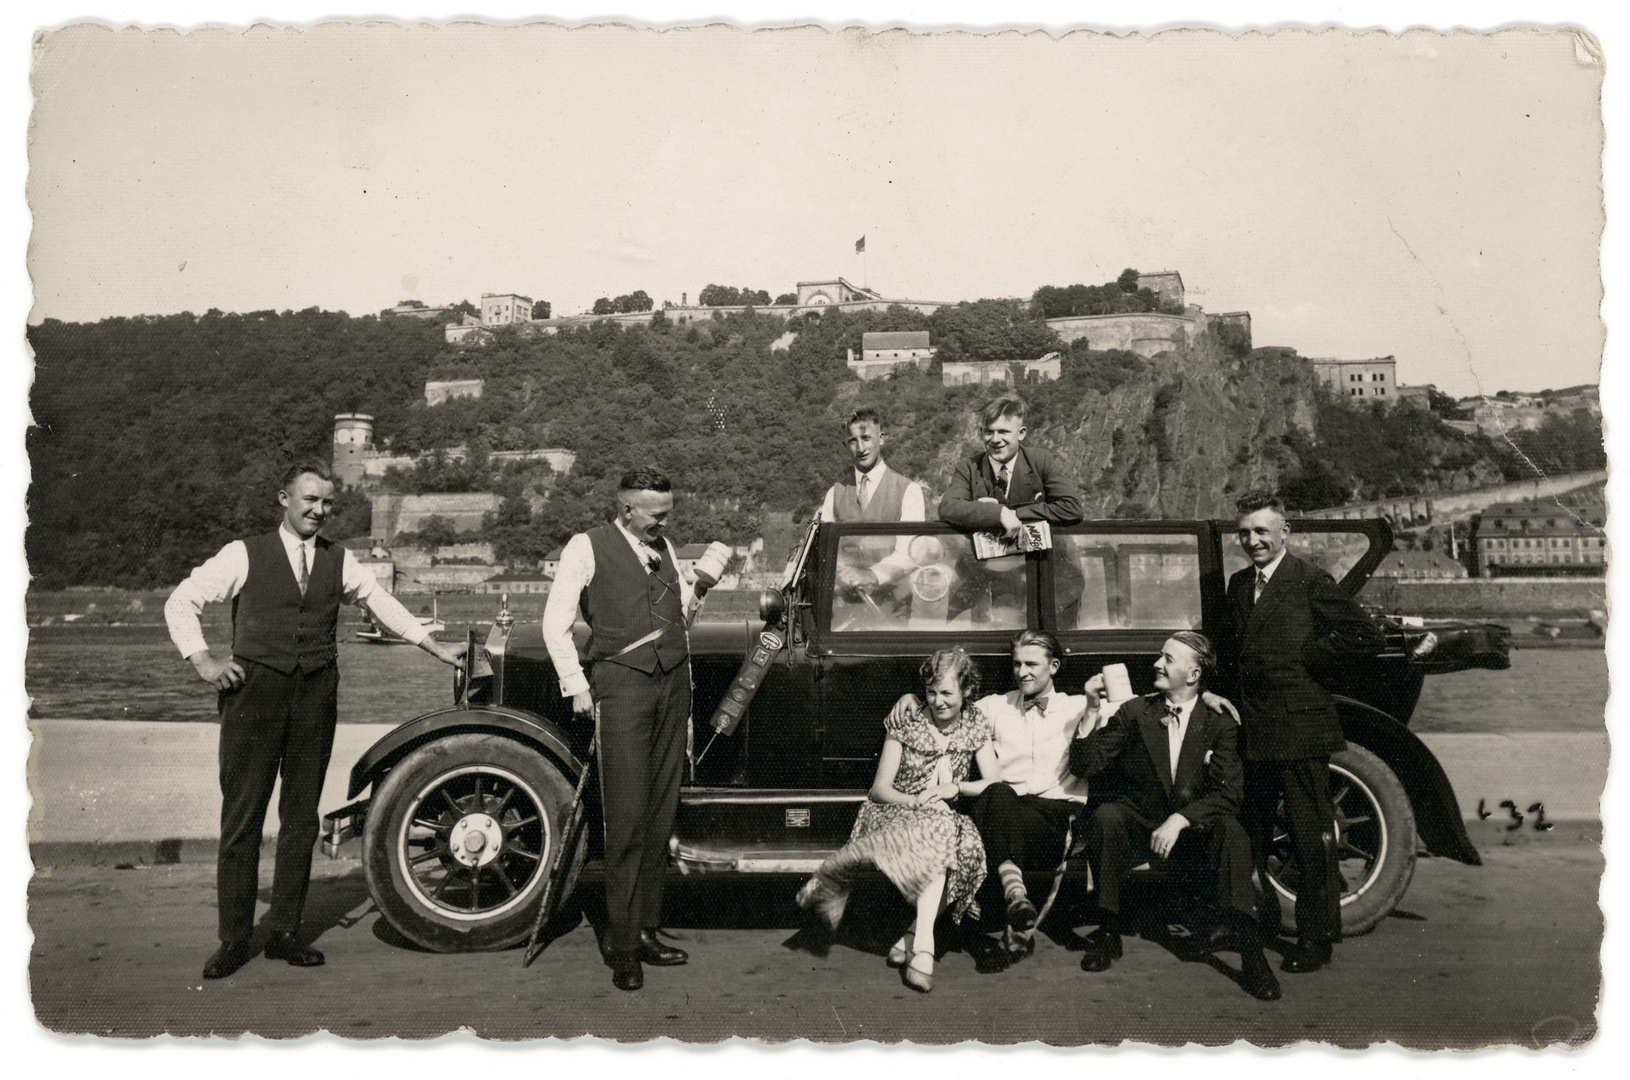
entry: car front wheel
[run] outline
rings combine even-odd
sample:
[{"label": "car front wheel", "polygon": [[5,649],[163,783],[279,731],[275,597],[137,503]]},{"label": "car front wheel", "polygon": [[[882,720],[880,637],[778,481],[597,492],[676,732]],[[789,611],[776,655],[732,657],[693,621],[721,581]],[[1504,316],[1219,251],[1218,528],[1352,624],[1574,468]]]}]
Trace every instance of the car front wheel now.
[{"label": "car front wheel", "polygon": [[[1335,812],[1334,837],[1344,887],[1341,902],[1342,933],[1347,936],[1366,933],[1392,912],[1409,888],[1416,862],[1415,822],[1408,795],[1392,770],[1374,753],[1350,743],[1347,749],[1330,757],[1330,791]],[[1267,853],[1270,882],[1278,894],[1285,928],[1293,931],[1298,872],[1281,803]]]},{"label": "car front wheel", "polygon": [[[530,931],[569,811],[574,789],[556,765],[539,752],[515,740],[491,734],[461,733],[433,741],[407,754],[377,786],[364,835],[364,870],[370,893],[390,924],[410,941],[436,952],[473,951],[505,948],[524,940]],[[580,847],[558,900],[570,894],[582,856]]]}]

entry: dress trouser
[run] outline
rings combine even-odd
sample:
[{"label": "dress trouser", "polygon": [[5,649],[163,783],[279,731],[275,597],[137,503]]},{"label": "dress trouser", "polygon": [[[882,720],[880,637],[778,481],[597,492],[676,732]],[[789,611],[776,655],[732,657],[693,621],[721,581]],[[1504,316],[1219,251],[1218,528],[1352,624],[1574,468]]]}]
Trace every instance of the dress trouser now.
[{"label": "dress trouser", "polygon": [[599,733],[600,785],[605,834],[605,888],[608,923],[605,950],[630,951],[638,947],[640,930],[659,926],[671,835],[683,772],[691,707],[688,662],[665,672],[645,673],[604,659],[592,667],[593,694],[600,708]]},{"label": "dress trouser", "polygon": [[1340,899],[1344,887],[1335,850],[1334,811],[1329,792],[1329,758],[1324,756],[1304,759],[1245,762],[1246,812],[1252,823],[1250,830],[1254,865],[1262,872],[1263,884],[1267,888],[1266,859],[1279,799],[1283,798],[1291,845],[1299,867],[1295,913],[1298,937],[1315,942],[1335,942],[1341,939]]},{"label": "dress trouser", "polygon": [[1087,851],[1096,875],[1097,904],[1106,910],[1119,913],[1121,888],[1129,871],[1145,862],[1153,862],[1158,870],[1203,881],[1218,907],[1254,916],[1257,894],[1252,880],[1251,843],[1243,826],[1233,817],[1222,817],[1207,825],[1184,829],[1165,860],[1155,857],[1149,846],[1152,831],[1125,803],[1111,802],[1096,808],[1086,830]]},{"label": "dress trouser", "polygon": [[1010,784],[999,782],[989,785],[973,802],[967,811],[979,832],[986,850],[987,863],[992,873],[1005,861],[1011,861],[1022,870],[1053,869],[1061,858],[1063,841],[1072,816],[1082,805],[1072,801],[1017,794]]},{"label": "dress trouser", "polygon": [[333,662],[313,671],[297,670],[290,675],[238,657],[246,676],[240,688],[218,694],[221,728],[219,746],[219,781],[222,794],[221,827],[217,864],[218,936],[224,942],[246,941],[253,935],[262,829],[274,784],[281,774],[279,825],[271,907],[264,924],[271,930],[295,932],[299,927],[308,888],[313,851],[319,832],[318,803],[331,754],[336,723],[338,670]]}]

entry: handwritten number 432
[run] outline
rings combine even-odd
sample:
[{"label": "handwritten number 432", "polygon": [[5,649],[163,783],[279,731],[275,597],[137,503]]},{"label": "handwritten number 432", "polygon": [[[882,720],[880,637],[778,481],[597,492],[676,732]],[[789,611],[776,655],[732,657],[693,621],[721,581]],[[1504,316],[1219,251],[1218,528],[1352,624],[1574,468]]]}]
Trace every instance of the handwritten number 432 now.
[{"label": "handwritten number 432", "polygon": [[[1515,801],[1508,799],[1502,801],[1498,806],[1507,810],[1511,823],[1506,826],[1506,831],[1512,832],[1521,828],[1526,820],[1524,814],[1519,811]],[[1546,821],[1543,803],[1536,802],[1527,808],[1527,814],[1535,815],[1533,826],[1536,831],[1549,831],[1554,828],[1554,823]],[[1478,815],[1480,820],[1485,820],[1492,816],[1492,812],[1485,809],[1486,800],[1480,799],[1478,805]]]}]

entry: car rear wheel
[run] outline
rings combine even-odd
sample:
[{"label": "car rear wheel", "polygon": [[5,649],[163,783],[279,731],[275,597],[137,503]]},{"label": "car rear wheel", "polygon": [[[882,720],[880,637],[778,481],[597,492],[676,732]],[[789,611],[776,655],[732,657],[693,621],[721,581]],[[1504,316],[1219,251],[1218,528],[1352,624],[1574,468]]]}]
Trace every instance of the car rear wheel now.
[{"label": "car rear wheel", "polygon": [[[364,870],[370,893],[390,924],[410,941],[436,952],[475,951],[505,948],[524,940],[531,930],[548,872],[565,829],[574,789],[556,765],[541,753],[515,740],[491,734],[461,733],[433,741],[410,752],[390,771],[375,791],[364,837]],[[581,844],[556,901],[569,897],[582,861]]]},{"label": "car rear wheel", "polygon": [[[1344,888],[1341,903],[1342,933],[1349,936],[1367,932],[1393,911],[1408,889],[1416,863],[1415,825],[1409,797],[1394,773],[1376,754],[1350,743],[1346,749],[1330,758],[1330,791],[1335,811],[1335,839]],[[1267,854],[1270,882],[1279,896],[1285,929],[1294,930],[1294,905],[1299,875],[1281,802]]]}]

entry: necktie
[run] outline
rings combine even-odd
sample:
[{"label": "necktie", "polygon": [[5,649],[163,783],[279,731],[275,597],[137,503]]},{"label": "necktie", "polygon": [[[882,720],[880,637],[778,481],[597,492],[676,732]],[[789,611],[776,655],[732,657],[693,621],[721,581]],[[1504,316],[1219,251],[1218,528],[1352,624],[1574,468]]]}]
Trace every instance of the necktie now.
[{"label": "necktie", "polygon": [[1257,572],[1253,596],[1253,602],[1259,600],[1269,580],[1265,572],[1259,569]]},{"label": "necktie", "polygon": [[309,583],[309,574],[307,560],[306,547],[303,542],[299,545],[300,553],[299,586],[302,596],[306,595]]},{"label": "necktie", "polygon": [[857,491],[859,503],[864,510],[868,501],[868,478],[865,474],[861,474],[858,479],[857,484]]},{"label": "necktie", "polygon": [[1022,705],[1022,712],[1034,708],[1044,714],[1047,707],[1048,697],[1045,693],[1033,697],[1024,699]]},{"label": "necktie", "polygon": [[648,544],[641,543],[641,547],[645,550],[644,558],[649,573],[655,573],[661,568],[661,557],[659,552]]},{"label": "necktie", "polygon": [[996,478],[997,482],[997,486],[1001,495],[1005,496],[1007,491],[1009,476],[1009,470],[1007,465],[1003,464],[998,468]]}]

